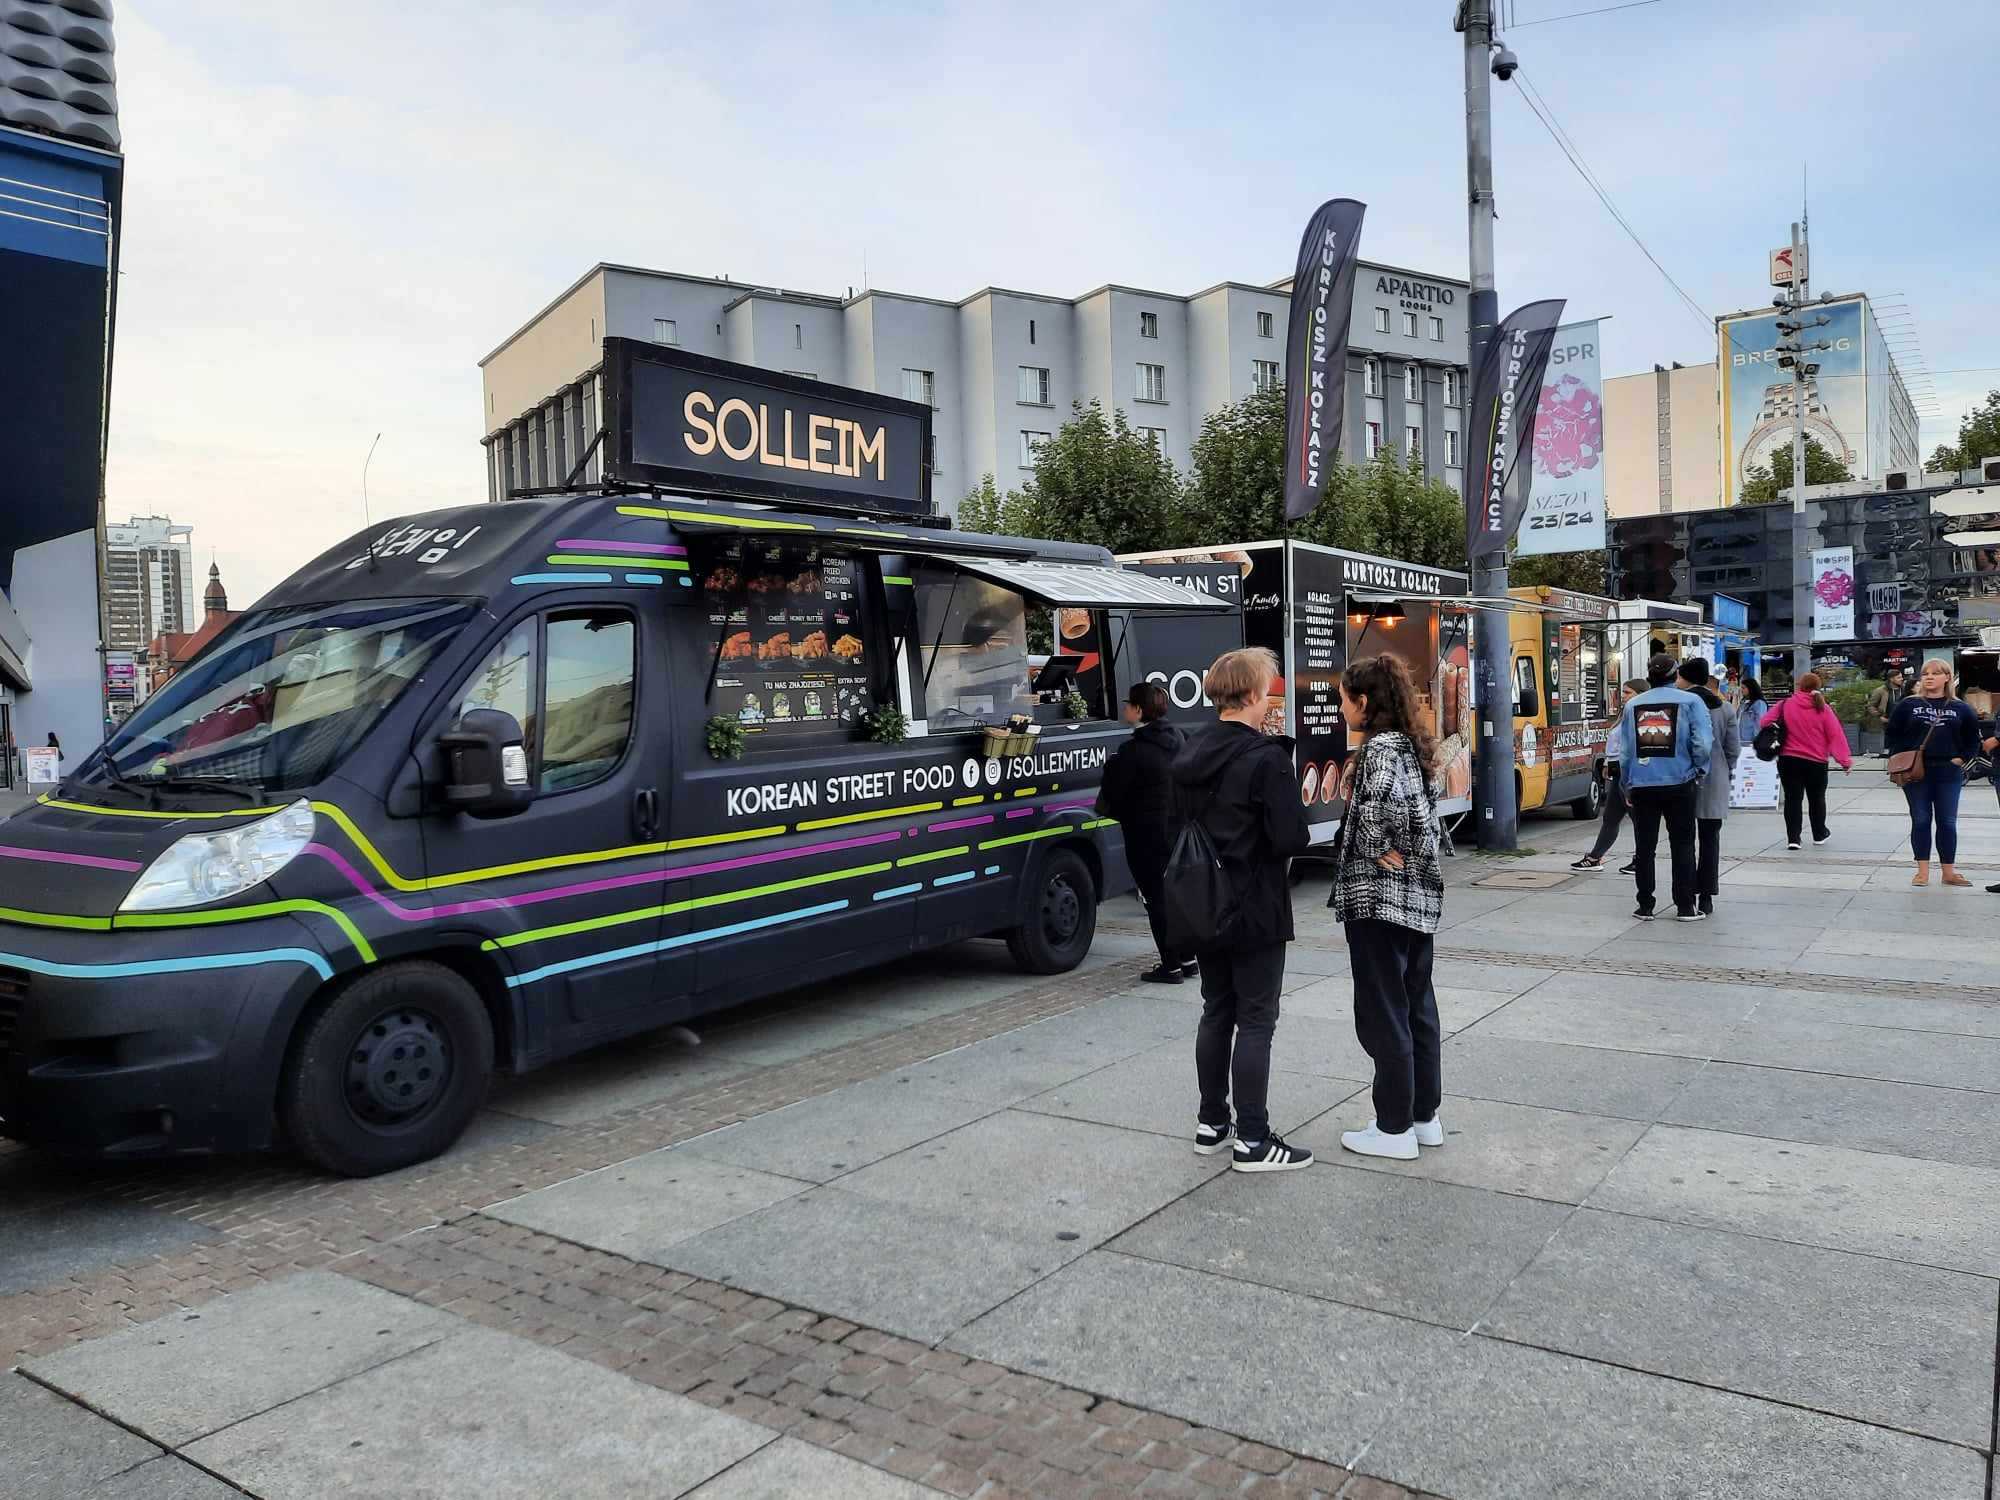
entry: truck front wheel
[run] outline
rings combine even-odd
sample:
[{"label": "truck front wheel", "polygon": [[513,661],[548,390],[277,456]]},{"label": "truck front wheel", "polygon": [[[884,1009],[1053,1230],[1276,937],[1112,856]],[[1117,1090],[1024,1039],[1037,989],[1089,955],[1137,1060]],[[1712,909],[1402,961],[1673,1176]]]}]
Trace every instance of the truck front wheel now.
[{"label": "truck front wheel", "polygon": [[1573,817],[1579,820],[1595,820],[1602,815],[1605,793],[1601,774],[1594,770],[1587,794],[1574,800],[1569,804]]},{"label": "truck front wheel", "polygon": [[1029,973],[1052,974],[1073,970],[1087,954],[1094,938],[1097,911],[1096,889],[1088,868],[1078,854],[1069,849],[1056,849],[1043,860],[1029,892],[1020,924],[1007,934],[1008,947],[1018,966]]},{"label": "truck front wheel", "polygon": [[366,1177],[408,1166],[440,1154],[460,1136],[483,1102],[492,1071],[493,1039],[490,1022],[474,986],[449,968],[428,961],[409,961],[366,972],[342,986],[306,1023],[295,1044],[281,1089],[280,1115],[297,1150],[316,1165],[344,1176]]}]

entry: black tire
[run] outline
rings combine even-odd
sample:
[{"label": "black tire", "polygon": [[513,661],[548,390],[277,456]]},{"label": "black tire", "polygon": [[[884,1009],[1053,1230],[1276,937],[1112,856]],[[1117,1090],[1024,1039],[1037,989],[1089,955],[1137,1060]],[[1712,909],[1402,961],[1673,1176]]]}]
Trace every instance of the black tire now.
[{"label": "black tire", "polygon": [[1098,905],[1095,885],[1083,859],[1071,849],[1054,849],[1042,860],[1026,899],[1020,924],[1007,934],[1006,942],[1017,965],[1026,972],[1038,974],[1064,973],[1075,968],[1088,953],[1094,939]]},{"label": "black tire", "polygon": [[1601,777],[1593,772],[1588,794],[1573,800],[1569,805],[1574,818],[1587,821],[1598,819],[1602,814],[1604,803],[1604,791]]},{"label": "black tire", "polygon": [[314,1164],[340,1175],[365,1178],[436,1157],[456,1140],[475,1116],[485,1097],[493,1066],[493,1029],[476,990],[464,977],[436,962],[408,961],[369,971],[342,986],[309,1017],[296,1038],[280,1092],[280,1116],[296,1149]]}]

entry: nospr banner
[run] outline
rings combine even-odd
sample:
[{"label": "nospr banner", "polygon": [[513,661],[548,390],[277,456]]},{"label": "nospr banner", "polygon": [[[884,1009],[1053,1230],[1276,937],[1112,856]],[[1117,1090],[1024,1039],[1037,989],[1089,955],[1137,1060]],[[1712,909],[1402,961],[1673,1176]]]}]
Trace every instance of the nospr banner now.
[{"label": "nospr banner", "polygon": [[1518,552],[1525,556],[1605,549],[1606,517],[1604,490],[1604,433],[1597,319],[1557,327],[1540,389],[1532,441],[1528,500],[1518,536]]},{"label": "nospr banner", "polygon": [[1348,339],[1359,234],[1367,206],[1352,199],[1334,199],[1322,204],[1310,220],[1301,241],[1291,293],[1286,354],[1285,518],[1292,521],[1308,514],[1320,503],[1332,462],[1338,457],[1343,419]]},{"label": "nospr banner", "polygon": [[1473,404],[1469,413],[1473,484],[1467,490],[1469,556],[1475,559],[1503,551],[1517,530],[1526,502],[1528,469],[1519,461],[1533,441],[1540,388],[1565,302],[1559,298],[1524,305],[1501,321],[1486,346],[1474,378]]},{"label": "nospr banner", "polygon": [[1811,584],[1813,596],[1811,640],[1851,640],[1855,638],[1854,621],[1855,582],[1854,549],[1850,546],[1815,549],[1811,555]]}]

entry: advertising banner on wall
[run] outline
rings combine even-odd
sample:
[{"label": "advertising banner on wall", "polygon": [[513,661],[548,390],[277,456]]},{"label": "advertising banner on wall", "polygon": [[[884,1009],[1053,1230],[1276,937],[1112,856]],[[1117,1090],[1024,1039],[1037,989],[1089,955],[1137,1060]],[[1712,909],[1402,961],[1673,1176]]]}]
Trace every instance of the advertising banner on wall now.
[{"label": "advertising banner on wall", "polygon": [[1474,376],[1472,404],[1468,413],[1471,472],[1467,493],[1469,557],[1476,558],[1503,551],[1516,532],[1526,501],[1528,468],[1519,461],[1533,440],[1540,388],[1565,302],[1559,298],[1525,305],[1503,319],[1487,343]]},{"label": "advertising banner on wall", "polygon": [[1811,555],[1811,583],[1813,598],[1812,641],[1855,639],[1854,623],[1856,582],[1853,547],[1816,548]]},{"label": "advertising banner on wall", "polygon": [[1346,352],[1359,238],[1366,205],[1350,199],[1334,199],[1322,204],[1310,220],[1301,241],[1291,293],[1286,355],[1285,515],[1288,521],[1308,515],[1320,502],[1333,460],[1338,456],[1345,405]]},{"label": "advertising banner on wall", "polygon": [[1556,331],[1540,393],[1533,435],[1528,503],[1518,535],[1518,552],[1524,556],[1604,549],[1606,542],[1606,512],[1604,491],[1602,391],[1597,320],[1562,325]]},{"label": "advertising banner on wall", "polygon": [[[1736,504],[1752,469],[1770,467],[1773,452],[1792,444],[1794,393],[1793,371],[1779,366],[1777,321],[1786,314],[1771,310],[1720,321],[1718,362],[1723,433],[1723,505]],[[1807,318],[1826,316],[1828,323],[1805,329],[1806,342],[1830,345],[1810,355],[1819,370],[1804,383],[1806,435],[1856,476],[1879,472],[1871,463],[1863,303],[1853,299],[1807,308]]]}]

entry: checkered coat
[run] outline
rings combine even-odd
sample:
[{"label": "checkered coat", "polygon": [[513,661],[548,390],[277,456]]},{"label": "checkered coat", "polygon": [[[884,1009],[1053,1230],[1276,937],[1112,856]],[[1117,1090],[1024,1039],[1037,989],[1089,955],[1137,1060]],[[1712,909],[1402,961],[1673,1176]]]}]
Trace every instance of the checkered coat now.
[{"label": "checkered coat", "polygon": [[[1424,933],[1436,933],[1441,921],[1444,883],[1439,859],[1442,840],[1433,796],[1412,741],[1400,732],[1384,732],[1370,736],[1355,754],[1346,813],[1334,842],[1335,877],[1329,904],[1339,921],[1380,920]],[[1401,853],[1405,863],[1399,871],[1378,863],[1392,849]]]}]

